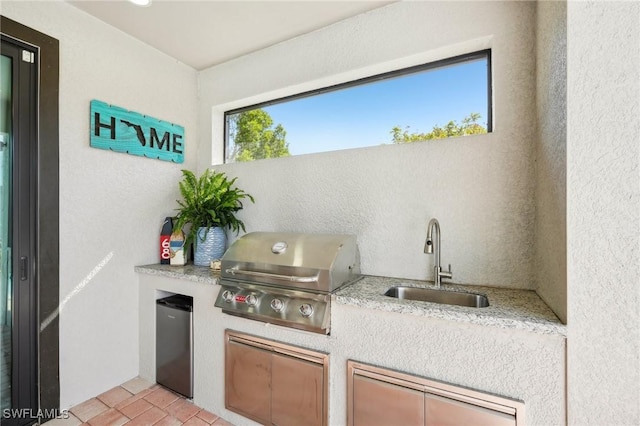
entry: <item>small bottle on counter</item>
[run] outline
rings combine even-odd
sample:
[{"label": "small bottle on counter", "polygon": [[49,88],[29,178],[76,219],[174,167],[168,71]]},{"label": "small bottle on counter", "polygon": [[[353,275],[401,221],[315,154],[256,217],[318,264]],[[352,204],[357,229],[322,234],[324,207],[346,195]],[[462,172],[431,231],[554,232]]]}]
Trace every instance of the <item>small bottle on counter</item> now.
[{"label": "small bottle on counter", "polygon": [[171,217],[166,217],[163,224],[161,231],[160,238],[160,264],[170,264],[171,254],[170,243],[170,239],[172,232],[173,225]]},{"label": "small bottle on counter", "polygon": [[170,247],[171,253],[170,264],[176,266],[181,266],[186,264],[185,249],[184,251],[185,243],[185,238],[184,233],[180,230],[179,230],[172,233],[170,237]]}]

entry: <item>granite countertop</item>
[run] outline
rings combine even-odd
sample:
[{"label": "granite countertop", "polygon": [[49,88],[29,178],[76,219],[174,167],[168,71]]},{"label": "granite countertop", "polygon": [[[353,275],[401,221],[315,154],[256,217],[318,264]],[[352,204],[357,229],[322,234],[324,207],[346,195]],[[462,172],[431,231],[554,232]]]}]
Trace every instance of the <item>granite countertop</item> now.
[{"label": "granite countertop", "polygon": [[[391,287],[401,285],[414,287],[435,288],[431,282],[397,278],[365,276],[362,279],[337,291],[333,297],[336,303],[384,311],[442,319],[510,329],[516,329],[544,334],[566,336],[566,328],[551,310],[534,291],[470,285],[443,284],[441,289],[484,294],[489,300],[489,306],[484,308],[475,308],[406,300],[400,300],[382,295]],[[214,271],[207,267],[201,267],[192,265],[178,266],[153,264],[135,267],[135,272],[215,285],[219,283],[220,271]]]},{"label": "granite countertop", "polygon": [[336,303],[385,311],[422,316],[510,329],[517,329],[539,333],[566,336],[566,327],[534,291],[480,286],[449,284],[442,284],[441,289],[483,294],[489,298],[489,306],[484,308],[475,308],[397,299],[382,295],[391,287],[400,285],[413,287],[434,288],[431,282],[385,277],[365,276],[364,278],[337,291],[335,297]]},{"label": "granite countertop", "polygon": [[135,266],[134,271],[140,273],[167,277],[181,279],[208,284],[218,284],[220,274],[220,270],[213,270],[207,267],[196,266],[192,264],[188,264],[183,266],[174,266],[163,264],[149,264],[151,265]]}]

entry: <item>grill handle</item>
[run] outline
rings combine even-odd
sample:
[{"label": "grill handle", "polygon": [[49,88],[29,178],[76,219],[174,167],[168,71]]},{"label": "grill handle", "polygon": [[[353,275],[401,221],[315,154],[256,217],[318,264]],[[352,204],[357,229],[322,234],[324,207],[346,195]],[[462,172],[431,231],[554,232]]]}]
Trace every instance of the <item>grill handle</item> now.
[{"label": "grill handle", "polygon": [[317,283],[319,279],[319,275],[311,276],[296,276],[277,274],[265,272],[244,270],[236,268],[230,268],[225,270],[226,274],[234,275],[238,274],[242,275],[265,278],[269,278],[283,280],[300,283]]}]

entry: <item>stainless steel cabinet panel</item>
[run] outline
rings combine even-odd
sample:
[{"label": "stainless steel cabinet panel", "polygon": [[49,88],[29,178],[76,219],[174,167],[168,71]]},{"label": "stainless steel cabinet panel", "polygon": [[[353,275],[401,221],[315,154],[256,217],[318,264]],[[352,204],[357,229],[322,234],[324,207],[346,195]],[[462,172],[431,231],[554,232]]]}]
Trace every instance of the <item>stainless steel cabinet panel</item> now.
[{"label": "stainless steel cabinet panel", "polygon": [[321,426],[323,419],[323,405],[324,383],[323,379],[324,371],[323,366],[284,355],[274,354],[272,358],[272,423],[279,426]]},{"label": "stainless steel cabinet panel", "polygon": [[403,425],[448,426],[524,426],[525,406],[523,402],[504,397],[383,368],[347,360],[347,421],[349,426]]},{"label": "stainless steel cabinet panel", "polygon": [[328,355],[314,351],[237,332],[225,330],[225,404],[226,408],[265,425],[288,426],[326,426],[328,422]]},{"label": "stainless steel cabinet panel", "polygon": [[501,412],[462,402],[429,394],[425,394],[425,414],[427,426],[458,426],[462,425],[485,426],[516,426],[515,416],[506,414]]},{"label": "stainless steel cabinet panel", "polygon": [[225,369],[225,399],[227,407],[261,423],[270,423],[271,413],[270,387],[271,373],[271,352],[228,340],[226,348]]},{"label": "stainless steel cabinet panel", "polygon": [[419,391],[373,379],[356,375],[353,379],[354,390],[353,395],[354,426],[421,426],[425,425],[424,393]]}]

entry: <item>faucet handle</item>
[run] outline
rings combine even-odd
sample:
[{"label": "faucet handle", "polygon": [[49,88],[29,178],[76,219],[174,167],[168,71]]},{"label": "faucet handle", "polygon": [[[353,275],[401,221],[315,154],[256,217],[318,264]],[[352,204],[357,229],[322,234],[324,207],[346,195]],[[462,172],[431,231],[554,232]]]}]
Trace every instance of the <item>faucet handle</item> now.
[{"label": "faucet handle", "polygon": [[440,272],[440,276],[446,278],[452,278],[452,274],[451,265],[450,263],[448,266],[448,271],[442,271]]}]

